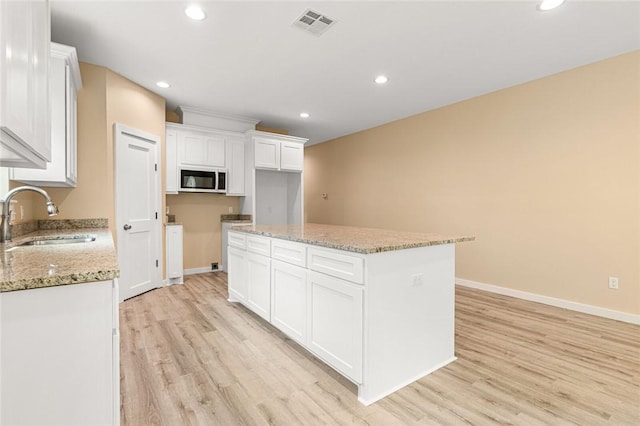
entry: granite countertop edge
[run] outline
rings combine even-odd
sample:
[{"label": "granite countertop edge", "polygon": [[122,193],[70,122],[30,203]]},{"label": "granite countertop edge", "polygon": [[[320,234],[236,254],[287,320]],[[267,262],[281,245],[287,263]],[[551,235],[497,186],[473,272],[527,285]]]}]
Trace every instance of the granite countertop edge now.
[{"label": "granite countertop edge", "polygon": [[[381,243],[373,247],[362,247],[357,244],[351,244],[313,238],[302,237],[298,235],[290,235],[286,233],[260,230],[260,225],[246,225],[244,226],[233,226],[231,230],[257,235],[289,241],[302,243],[321,247],[363,254],[370,254],[401,250],[424,247],[465,242],[475,240],[474,236],[447,236],[439,235],[437,236],[423,237],[422,241],[415,241],[388,243]],[[321,225],[329,228],[350,230],[359,229],[374,233],[379,232],[386,233],[394,231],[376,229]],[[405,235],[420,236],[423,234],[417,233],[398,232],[398,235],[404,236]]]},{"label": "granite countertop edge", "polygon": [[[49,287],[87,283],[110,280],[120,277],[120,271],[117,265],[117,258],[111,234],[108,228],[74,228],[47,230],[40,230],[15,238],[13,242],[0,244],[0,252],[3,256],[0,260],[0,293]],[[80,234],[89,234],[97,236],[95,242],[34,247],[23,247],[11,250],[22,243],[39,238],[55,239],[70,235]]]}]

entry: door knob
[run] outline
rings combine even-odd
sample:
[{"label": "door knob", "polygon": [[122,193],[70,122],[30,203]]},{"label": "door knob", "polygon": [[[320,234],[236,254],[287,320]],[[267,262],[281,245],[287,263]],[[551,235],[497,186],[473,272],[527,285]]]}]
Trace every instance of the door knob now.
[{"label": "door knob", "polygon": [[123,228],[124,228],[125,231],[129,230],[130,228],[131,230],[131,225],[127,224],[125,224]]}]

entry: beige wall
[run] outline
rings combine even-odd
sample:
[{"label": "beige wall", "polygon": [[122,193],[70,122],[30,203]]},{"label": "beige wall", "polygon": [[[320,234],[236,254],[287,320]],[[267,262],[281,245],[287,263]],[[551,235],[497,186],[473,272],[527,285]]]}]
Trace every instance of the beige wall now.
[{"label": "beige wall", "polygon": [[[477,241],[457,245],[456,277],[634,314],[640,314],[640,152],[640,52],[631,53],[459,103],[305,149],[305,196],[307,221],[406,230],[476,235]],[[608,276],[620,277],[620,290],[608,290]]]},{"label": "beige wall", "polygon": [[[107,217],[113,233],[115,229],[114,159],[113,126],[116,122],[150,133],[162,136],[160,161],[164,162],[164,130],[165,102],[163,98],[143,88],[106,68],[86,63],[80,63],[83,87],[78,93],[78,185],[74,188],[45,188],[49,193],[60,209],[59,219]],[[46,217],[46,213],[37,214],[38,219]]]},{"label": "beige wall", "polygon": [[209,268],[212,262],[218,262],[221,266],[221,229],[220,214],[229,214],[229,207],[233,208],[233,212],[238,212],[238,197],[229,197],[219,194],[191,193],[183,193],[176,195],[167,195],[167,204],[171,213],[176,216],[176,221],[183,224],[184,269]]}]

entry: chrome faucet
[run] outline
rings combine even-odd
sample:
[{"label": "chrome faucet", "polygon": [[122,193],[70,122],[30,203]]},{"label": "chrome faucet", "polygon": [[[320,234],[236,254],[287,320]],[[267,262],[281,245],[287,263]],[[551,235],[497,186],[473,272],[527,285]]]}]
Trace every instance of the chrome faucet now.
[{"label": "chrome faucet", "polygon": [[54,216],[58,214],[58,209],[49,196],[43,189],[33,186],[21,186],[9,191],[0,201],[2,208],[0,235],[0,243],[5,242],[10,242],[12,237],[12,232],[10,203],[14,195],[24,191],[32,191],[41,194],[46,200],[47,211],[49,216]]}]

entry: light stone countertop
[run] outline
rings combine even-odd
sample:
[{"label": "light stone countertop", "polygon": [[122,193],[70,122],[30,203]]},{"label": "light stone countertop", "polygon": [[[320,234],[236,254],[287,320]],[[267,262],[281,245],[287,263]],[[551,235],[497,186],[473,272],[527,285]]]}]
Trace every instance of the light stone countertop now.
[{"label": "light stone countertop", "polygon": [[345,226],[330,225],[306,223],[301,225],[257,225],[235,226],[230,230],[254,234],[340,250],[366,254],[407,249],[428,246],[457,243],[467,241],[473,241],[476,237],[468,236],[445,235],[432,233],[419,233]]},{"label": "light stone countertop", "polygon": [[[15,238],[13,242],[0,244],[0,292],[4,292],[72,284],[110,280],[119,277],[116,254],[111,234],[108,228],[75,228],[71,229],[40,230]],[[91,234],[96,236],[96,240],[92,242],[67,244],[17,247],[20,243],[41,237],[60,238],[65,235]]]}]

